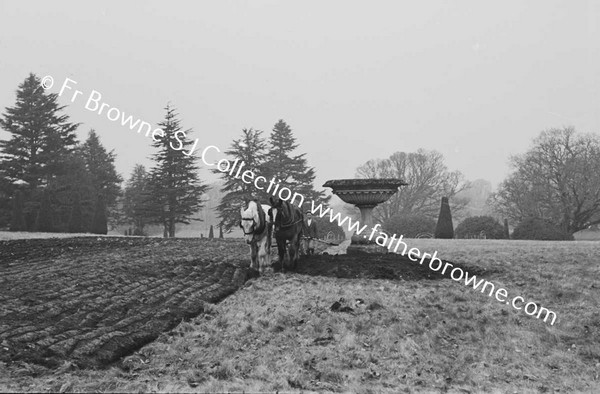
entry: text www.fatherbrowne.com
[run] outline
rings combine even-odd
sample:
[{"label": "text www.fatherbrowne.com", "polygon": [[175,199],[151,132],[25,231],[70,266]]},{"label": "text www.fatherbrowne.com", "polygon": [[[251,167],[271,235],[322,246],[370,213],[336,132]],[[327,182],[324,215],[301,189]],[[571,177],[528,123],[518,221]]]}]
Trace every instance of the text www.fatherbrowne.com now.
[{"label": "text www.fatherbrowne.com", "polygon": [[[464,279],[466,286],[472,286],[474,290],[481,288],[482,294],[488,289],[490,298],[493,294],[497,301],[505,303],[518,310],[524,310],[527,315],[534,316],[539,319],[543,317],[544,323],[551,317],[550,324],[554,325],[557,317],[556,313],[533,302],[529,302],[524,305],[525,299],[519,295],[509,300],[507,290],[503,288],[498,288],[491,282],[482,279],[478,281],[476,275],[471,275],[459,267],[454,267],[452,263],[443,261],[437,257],[437,250],[432,255],[428,253],[422,253],[416,248],[410,248],[407,255],[408,246],[403,240],[403,234],[399,237],[395,234],[390,237],[384,232],[378,230],[381,224],[377,224],[372,228],[368,239],[372,240],[376,232],[378,233],[375,241],[378,245],[386,247],[391,251],[398,253],[398,249],[403,245],[401,255],[406,255],[411,260],[416,262],[420,256],[422,265],[426,257],[430,257],[429,268],[436,272],[441,270],[441,275],[449,275],[451,279],[460,282]],[[281,186],[277,179],[271,179],[268,183],[265,177],[256,175],[252,169],[241,170],[246,164],[236,159],[233,163],[225,158],[213,162],[207,161],[208,152],[213,150],[220,153],[220,148],[210,145],[203,150],[201,156],[203,162],[209,166],[214,166],[221,172],[226,173],[235,178],[240,178],[244,183],[253,184],[258,189],[300,206],[304,205],[305,197],[301,194]],[[342,228],[345,224],[350,232],[354,232],[358,235],[362,234],[367,228],[366,224],[361,226],[358,221],[353,221],[347,216],[343,218],[339,212],[335,214],[330,208],[324,208],[321,203],[315,207],[315,202],[311,200],[311,211],[313,215],[317,215],[322,218],[327,216],[332,223],[336,222]]]},{"label": "text www.fatherbrowne.com", "polygon": [[[399,248],[402,246],[402,250],[401,255],[406,255],[412,261],[416,262],[420,260],[419,264],[423,265],[424,259],[429,258],[429,267],[432,271],[437,272],[441,270],[441,275],[449,275],[451,279],[461,283],[464,279],[464,286],[471,286],[475,290],[480,289],[481,293],[487,292],[489,297],[495,296],[496,300],[511,306],[518,310],[524,310],[527,315],[534,316],[539,319],[543,317],[544,323],[551,317],[550,324],[554,325],[556,318],[556,313],[544,307],[540,306],[535,302],[531,302],[525,303],[525,298],[518,296],[509,299],[507,290],[500,287],[497,288],[493,283],[483,279],[477,280],[476,275],[471,275],[466,271],[459,267],[455,267],[451,262],[443,261],[437,257],[437,250],[432,255],[428,253],[421,253],[418,248],[409,248],[407,244],[403,241],[403,234],[398,239],[396,233],[390,237],[385,233],[377,230],[380,225],[376,224],[371,230],[370,234],[367,238],[372,241],[377,231],[379,233],[375,241],[378,245],[387,247],[388,250],[398,253]],[[357,235],[361,234],[367,229],[367,225],[360,226],[360,222],[354,222],[347,216],[343,218],[339,212],[335,214],[330,208],[323,208],[320,203],[317,207],[312,201],[311,211],[313,215],[317,215],[322,218],[328,216],[330,222],[337,222],[338,225],[343,227],[345,223],[349,231],[355,231]]]},{"label": "text www.fatherbrowne.com", "polygon": [[[557,317],[555,313],[533,302],[529,302],[522,306],[525,300],[521,295],[508,300],[508,292],[503,288],[497,288],[493,283],[481,279],[477,282],[477,277],[468,273],[459,267],[454,267],[452,263],[443,261],[437,257],[437,251],[432,254],[422,253],[416,248],[410,248],[407,255],[410,260],[416,262],[421,256],[420,265],[424,262],[425,258],[430,257],[429,268],[436,272],[441,270],[441,275],[449,275],[454,281],[461,282],[464,277],[465,286],[472,286],[474,290],[481,288],[482,294],[489,288],[488,296],[494,295],[497,301],[506,303],[518,310],[524,310],[527,315],[535,316],[539,319],[543,316],[544,323],[552,316],[550,324],[553,325]],[[217,146],[209,145],[201,153],[202,162],[210,167],[215,166],[220,172],[227,173],[235,178],[241,178],[243,182],[248,184],[253,183],[256,188],[278,197],[283,200],[303,206],[305,199],[303,195],[281,185],[279,181],[273,178],[268,182],[265,177],[256,175],[252,169],[241,170],[246,164],[237,159],[232,163],[226,158],[213,162],[207,161],[207,155],[209,151],[222,152]],[[137,128],[138,134],[145,128],[147,138],[152,128],[150,124],[138,118],[134,123],[133,116],[125,117],[125,113],[101,100],[102,95],[93,89],[86,102],[85,108],[99,114],[107,107],[106,115],[109,121],[120,121],[123,126],[127,125],[130,130]],[[348,216],[342,218],[340,213],[334,214],[330,208],[324,208],[320,203],[317,207],[311,200],[311,212],[322,218],[328,215],[331,223],[336,222],[342,228],[346,222],[348,230],[360,235],[367,229],[367,225],[360,226],[358,221],[353,222]],[[377,230],[381,225],[377,224],[372,228],[369,237],[371,241],[378,231],[375,242],[398,254],[399,245],[403,245],[402,256],[406,255],[408,246],[403,240],[403,234],[398,238],[396,234],[390,237],[385,233]],[[73,89],[77,82],[66,77],[58,95],[61,96],[65,92]],[[55,81],[52,76],[46,75],[41,82],[41,86],[45,89],[51,89]],[[153,140],[164,137],[164,130],[157,128],[151,132]],[[180,147],[170,145],[173,150],[182,150],[183,144],[179,137],[185,138],[185,131],[182,136],[175,135]],[[70,101],[74,102],[79,95],[83,95],[83,91],[74,90]],[[189,156],[193,154],[198,144],[197,138],[189,152],[181,152]]]}]

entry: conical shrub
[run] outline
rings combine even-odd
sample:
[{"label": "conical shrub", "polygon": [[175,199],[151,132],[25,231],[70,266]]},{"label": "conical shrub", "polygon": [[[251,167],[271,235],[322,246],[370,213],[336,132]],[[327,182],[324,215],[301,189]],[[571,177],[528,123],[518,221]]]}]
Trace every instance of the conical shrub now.
[{"label": "conical shrub", "polygon": [[435,232],[435,238],[448,239],[454,238],[454,231],[453,227],[451,211],[450,212],[449,202],[447,197],[443,197],[441,204],[440,212]]}]

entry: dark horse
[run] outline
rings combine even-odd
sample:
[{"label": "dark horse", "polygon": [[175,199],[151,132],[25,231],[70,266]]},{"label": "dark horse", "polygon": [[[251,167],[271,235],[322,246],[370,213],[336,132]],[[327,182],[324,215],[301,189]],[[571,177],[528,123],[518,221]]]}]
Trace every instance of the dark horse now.
[{"label": "dark horse", "polygon": [[300,243],[303,227],[303,223],[304,217],[301,209],[287,202],[280,199],[274,199],[270,197],[271,208],[268,212],[274,223],[274,234],[278,249],[279,261],[283,272],[283,263],[286,252],[286,241],[289,241],[289,258],[293,269],[296,269],[299,256]]}]

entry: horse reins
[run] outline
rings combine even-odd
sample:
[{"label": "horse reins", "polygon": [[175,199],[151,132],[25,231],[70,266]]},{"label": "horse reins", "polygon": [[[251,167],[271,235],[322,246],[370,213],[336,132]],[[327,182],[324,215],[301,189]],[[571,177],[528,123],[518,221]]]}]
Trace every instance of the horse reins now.
[{"label": "horse reins", "polygon": [[303,220],[301,217],[300,219],[294,222],[288,224],[280,225],[280,228],[283,228],[292,226],[303,221]]},{"label": "horse reins", "polygon": [[[303,222],[303,218],[301,214],[300,217],[297,221],[296,221],[289,223],[280,225],[279,227],[281,228],[285,228],[290,227],[298,223]],[[288,208],[291,212],[293,212],[294,211]],[[292,213],[292,217],[293,217],[293,213]]]}]

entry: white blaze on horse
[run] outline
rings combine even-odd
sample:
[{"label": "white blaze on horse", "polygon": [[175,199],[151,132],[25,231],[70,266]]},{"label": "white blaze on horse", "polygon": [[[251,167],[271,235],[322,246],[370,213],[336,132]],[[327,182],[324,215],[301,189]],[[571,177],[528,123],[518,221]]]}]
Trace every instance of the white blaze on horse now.
[{"label": "white blaze on horse", "polygon": [[246,243],[250,245],[251,255],[251,262],[250,267],[258,270],[260,274],[264,273],[266,269],[270,268],[270,255],[272,231],[272,221],[269,215],[265,214],[272,208],[268,205],[263,205],[259,204],[255,201],[249,201],[247,210],[241,209],[241,219],[240,226],[243,230]]}]

